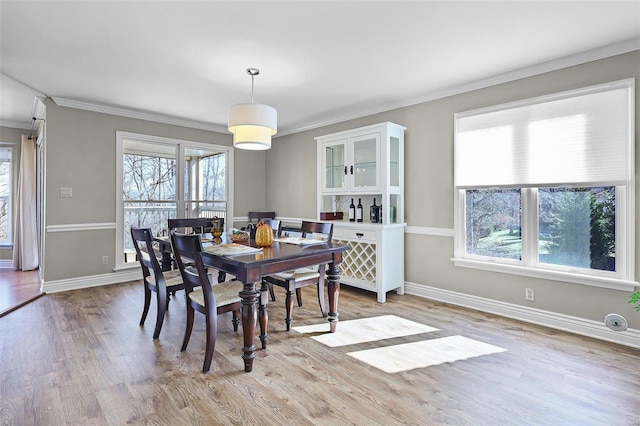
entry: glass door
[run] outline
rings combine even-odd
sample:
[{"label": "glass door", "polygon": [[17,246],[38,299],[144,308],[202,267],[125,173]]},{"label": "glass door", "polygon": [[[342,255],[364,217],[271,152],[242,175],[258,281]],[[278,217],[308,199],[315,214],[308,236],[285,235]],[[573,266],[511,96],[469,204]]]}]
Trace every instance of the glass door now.
[{"label": "glass door", "polygon": [[380,186],[379,179],[379,165],[380,161],[379,154],[379,150],[380,134],[369,135],[352,138],[352,166],[350,166],[349,174],[352,181],[352,190],[364,191],[368,191],[378,190]]},{"label": "glass door", "polygon": [[184,189],[185,211],[184,217],[200,217],[226,219],[227,213],[227,199],[226,182],[227,156],[225,152],[206,150],[207,149],[186,148],[184,152]]},{"label": "glass door", "polygon": [[347,168],[346,157],[347,138],[323,144],[323,157],[322,162],[324,171],[323,174],[323,189],[328,192],[343,192],[348,191],[346,179]]}]

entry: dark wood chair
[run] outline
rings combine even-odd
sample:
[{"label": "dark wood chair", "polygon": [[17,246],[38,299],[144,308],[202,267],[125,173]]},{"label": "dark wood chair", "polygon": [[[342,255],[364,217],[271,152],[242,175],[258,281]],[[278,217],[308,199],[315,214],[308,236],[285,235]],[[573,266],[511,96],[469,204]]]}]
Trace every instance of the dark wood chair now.
[{"label": "dark wood chair", "polygon": [[163,271],[159,261],[162,257],[162,253],[154,249],[151,228],[141,228],[131,227],[131,235],[136,253],[141,266],[143,274],[144,294],[144,305],[140,325],[144,325],[149,309],[152,293],[153,291],[156,295],[157,303],[157,309],[156,322],[153,339],[158,339],[162,327],[165,314],[169,306],[170,294],[175,294],[176,291],[184,289],[182,278],[179,270]]},{"label": "dark wood chair", "polygon": [[[321,264],[316,268],[301,268],[294,270],[267,276],[263,278],[263,284],[268,286],[272,300],[275,301],[274,285],[285,288],[286,292],[285,304],[286,310],[286,315],[285,319],[287,332],[291,329],[293,305],[293,294],[295,290],[298,306],[302,306],[301,288],[311,285],[317,285],[318,300],[323,318],[327,316],[327,311],[324,298],[325,270],[325,264]],[[333,224],[303,221],[301,227],[302,237],[304,238],[313,234],[323,234],[327,242],[331,242],[333,229]]]},{"label": "dark wood chair", "polygon": [[[233,325],[234,331],[238,331],[239,316],[242,303],[239,294],[244,287],[240,281],[226,281],[212,285],[206,268],[203,263],[201,255],[202,249],[201,236],[197,234],[187,235],[171,231],[171,239],[174,253],[184,284],[186,294],[187,316],[186,328],[181,351],[186,350],[193,329],[194,317],[194,312],[197,311],[205,315],[206,329],[206,342],[205,357],[202,372],[209,372],[215,348],[217,333],[217,316],[227,312],[233,312]],[[188,259],[190,264],[185,263]]]},{"label": "dark wood chair", "polygon": [[207,226],[207,218],[179,218],[177,219],[168,219],[167,223],[169,232],[175,230],[185,234],[196,233],[200,234],[204,233]]},{"label": "dark wood chair", "polygon": [[247,225],[248,227],[248,224],[256,224],[262,219],[275,219],[276,215],[276,212],[249,211],[248,214],[248,218],[249,220]]}]

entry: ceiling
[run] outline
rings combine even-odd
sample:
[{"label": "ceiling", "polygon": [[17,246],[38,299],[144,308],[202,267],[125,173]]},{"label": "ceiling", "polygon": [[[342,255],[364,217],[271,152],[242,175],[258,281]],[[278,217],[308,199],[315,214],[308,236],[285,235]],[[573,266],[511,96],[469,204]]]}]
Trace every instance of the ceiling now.
[{"label": "ceiling", "polygon": [[271,105],[278,110],[278,136],[420,102],[616,54],[640,49],[640,1],[369,1],[82,1],[0,1],[0,125],[30,129],[37,111],[35,99],[49,96],[60,105],[226,132],[228,108],[232,104],[251,101],[251,79],[244,70],[254,66],[262,71],[255,79],[255,102]]}]

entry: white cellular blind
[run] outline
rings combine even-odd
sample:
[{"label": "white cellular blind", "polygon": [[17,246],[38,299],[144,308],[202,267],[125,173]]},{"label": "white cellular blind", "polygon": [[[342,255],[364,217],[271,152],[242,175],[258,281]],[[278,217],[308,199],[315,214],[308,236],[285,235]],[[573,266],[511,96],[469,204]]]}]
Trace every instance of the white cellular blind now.
[{"label": "white cellular blind", "polygon": [[633,168],[633,80],[626,80],[612,83],[487,109],[456,114],[455,147],[455,187],[461,189],[495,187],[531,187],[577,185],[591,186],[595,184],[622,185],[629,181]]}]

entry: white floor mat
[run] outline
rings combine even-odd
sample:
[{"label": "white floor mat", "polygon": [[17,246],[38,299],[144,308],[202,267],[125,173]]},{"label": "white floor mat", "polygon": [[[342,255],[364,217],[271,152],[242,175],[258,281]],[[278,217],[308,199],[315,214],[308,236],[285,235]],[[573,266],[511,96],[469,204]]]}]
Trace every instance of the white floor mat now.
[{"label": "white floor mat", "polygon": [[438,329],[392,315],[344,321],[338,322],[335,333],[329,333],[329,325],[327,321],[321,324],[307,326],[293,327],[293,330],[302,333],[327,333],[313,336],[312,338],[330,347],[336,347],[412,335],[437,331]]},{"label": "white floor mat", "polygon": [[448,337],[397,345],[373,349],[347,353],[350,356],[388,373],[394,373],[446,363],[484,355],[492,354],[506,351],[505,349],[461,336]]}]

